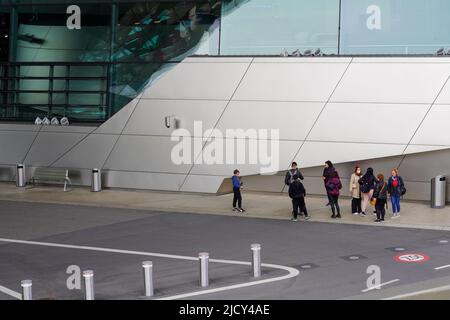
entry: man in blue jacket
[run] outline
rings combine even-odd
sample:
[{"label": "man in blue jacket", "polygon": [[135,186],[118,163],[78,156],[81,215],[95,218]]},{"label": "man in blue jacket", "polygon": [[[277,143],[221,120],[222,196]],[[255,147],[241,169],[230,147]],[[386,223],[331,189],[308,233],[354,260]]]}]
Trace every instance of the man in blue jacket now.
[{"label": "man in blue jacket", "polygon": [[[233,172],[234,174],[232,178],[233,188],[234,197],[233,198],[233,211],[236,212],[245,212],[245,211],[242,207],[242,202],[241,189],[243,184],[242,183],[240,179],[240,171],[237,169]],[[237,203],[238,207],[235,207]]]}]

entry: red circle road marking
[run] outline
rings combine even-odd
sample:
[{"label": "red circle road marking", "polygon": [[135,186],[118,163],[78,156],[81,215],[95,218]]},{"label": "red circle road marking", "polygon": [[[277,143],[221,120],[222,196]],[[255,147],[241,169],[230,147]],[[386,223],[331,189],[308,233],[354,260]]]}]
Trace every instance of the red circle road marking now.
[{"label": "red circle road marking", "polygon": [[430,257],[427,255],[419,253],[410,253],[404,254],[405,253],[397,255],[393,258],[398,262],[403,263],[423,263],[429,261]]}]

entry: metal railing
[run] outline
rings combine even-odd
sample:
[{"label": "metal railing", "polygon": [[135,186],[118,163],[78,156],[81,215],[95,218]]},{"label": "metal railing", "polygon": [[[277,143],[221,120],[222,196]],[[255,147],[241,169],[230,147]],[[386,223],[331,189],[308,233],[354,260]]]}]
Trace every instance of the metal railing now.
[{"label": "metal railing", "polygon": [[108,62],[6,62],[0,64],[0,120],[21,121],[31,121],[37,116],[65,116],[88,109],[94,112],[99,116],[76,119],[78,122],[102,122],[110,117],[111,109],[111,97],[109,90],[111,83],[111,70],[112,64]]}]

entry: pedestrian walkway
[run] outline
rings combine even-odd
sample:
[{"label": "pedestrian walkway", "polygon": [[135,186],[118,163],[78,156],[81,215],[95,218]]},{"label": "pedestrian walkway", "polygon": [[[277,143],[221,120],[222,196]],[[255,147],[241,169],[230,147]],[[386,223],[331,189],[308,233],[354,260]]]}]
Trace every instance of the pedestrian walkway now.
[{"label": "pedestrian walkway", "polygon": [[[95,193],[91,192],[89,188],[83,187],[75,187],[71,192],[63,192],[61,186],[41,186],[22,188],[17,188],[11,183],[0,183],[0,200],[50,203],[102,207],[138,209],[152,211],[209,214],[287,220],[291,218],[291,202],[286,194],[274,193],[257,193],[243,192],[243,207],[248,211],[244,214],[232,212],[232,194],[220,195],[182,193],[140,190],[106,189],[101,192]],[[444,209],[431,209],[428,203],[422,202],[402,202],[402,217],[395,219],[390,219],[390,209],[388,212],[386,222],[379,224],[374,223],[375,216],[369,214],[365,217],[355,216],[351,214],[350,204],[351,200],[344,198],[340,200],[343,219],[334,220],[330,218],[331,212],[330,207],[325,207],[327,197],[309,196],[306,200],[311,220],[305,223],[315,222],[343,223],[347,224],[385,226],[439,230],[450,230],[450,206]],[[300,218],[299,223],[304,223]]]}]

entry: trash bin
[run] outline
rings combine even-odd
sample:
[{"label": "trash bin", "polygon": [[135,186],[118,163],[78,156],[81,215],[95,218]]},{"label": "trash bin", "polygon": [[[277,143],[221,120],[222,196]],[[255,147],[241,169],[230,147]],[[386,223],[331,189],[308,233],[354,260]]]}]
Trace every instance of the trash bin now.
[{"label": "trash bin", "polygon": [[101,182],[101,174],[100,170],[95,168],[96,169],[92,169],[92,173],[91,190],[93,192],[100,192],[102,187]]},{"label": "trash bin", "polygon": [[24,187],[26,186],[26,182],[25,167],[23,164],[19,164],[17,165],[16,180],[16,186],[19,187]]},{"label": "trash bin", "polygon": [[431,180],[431,207],[434,208],[444,208],[446,204],[446,177],[445,177],[441,175],[437,176]]}]

